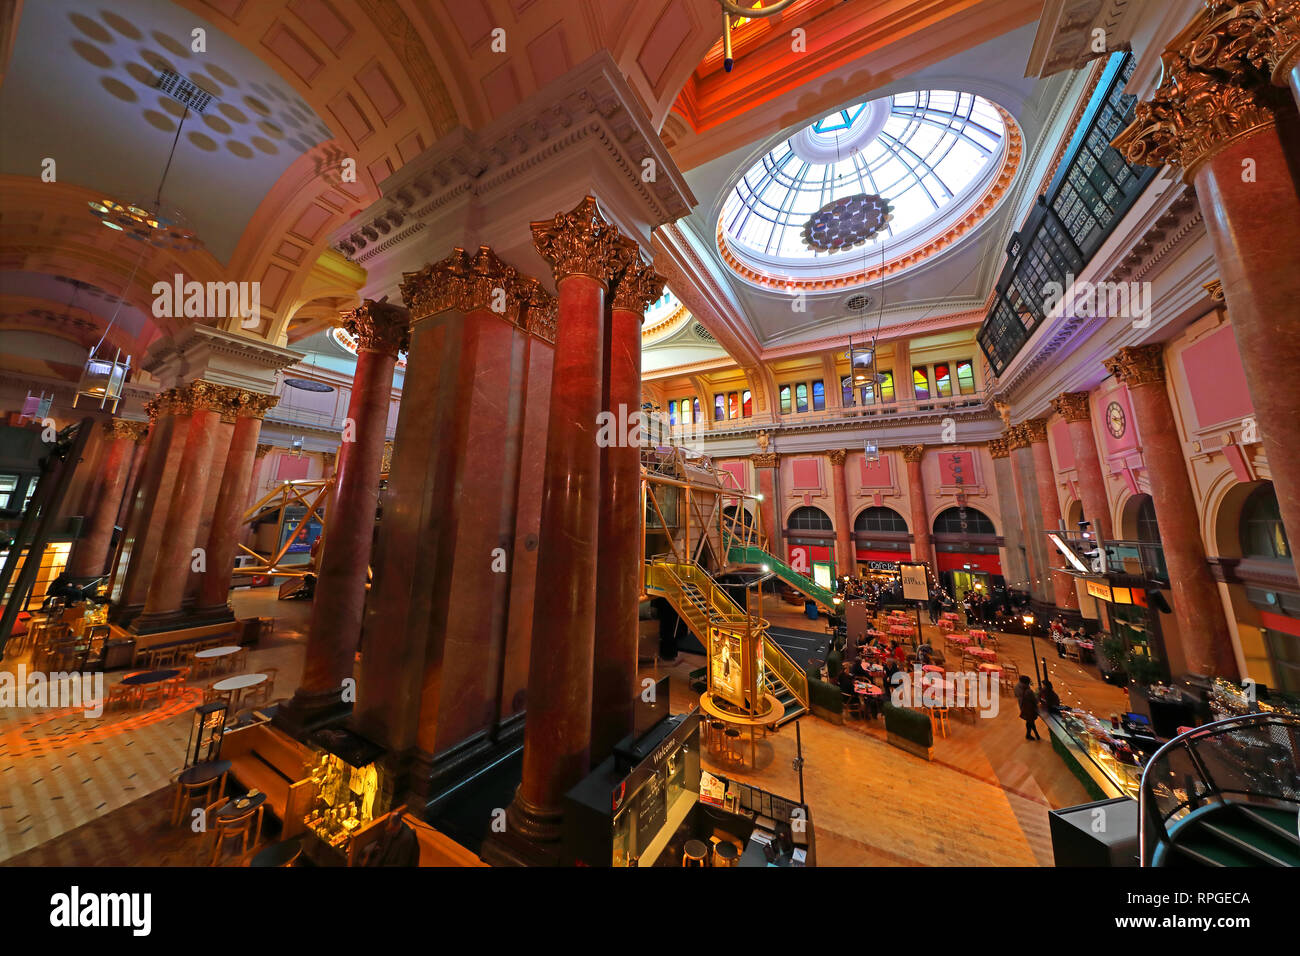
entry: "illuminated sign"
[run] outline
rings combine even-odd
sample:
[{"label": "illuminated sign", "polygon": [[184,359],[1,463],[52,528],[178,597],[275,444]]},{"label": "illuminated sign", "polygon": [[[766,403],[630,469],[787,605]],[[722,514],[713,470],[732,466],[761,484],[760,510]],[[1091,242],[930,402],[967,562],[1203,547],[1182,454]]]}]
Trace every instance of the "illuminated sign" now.
[{"label": "illuminated sign", "polygon": [[1111,589],[1108,585],[1092,581],[1086,581],[1087,593],[1092,596],[1104,600],[1108,602],[1112,601],[1112,594]]}]

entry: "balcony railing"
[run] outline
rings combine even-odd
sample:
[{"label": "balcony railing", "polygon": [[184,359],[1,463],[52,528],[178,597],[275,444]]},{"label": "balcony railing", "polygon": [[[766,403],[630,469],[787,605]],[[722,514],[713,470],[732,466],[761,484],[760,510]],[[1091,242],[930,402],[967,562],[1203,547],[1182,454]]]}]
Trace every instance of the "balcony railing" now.
[{"label": "balcony railing", "polygon": [[1083,270],[1155,176],[1157,168],[1130,165],[1109,143],[1131,121],[1136,97],[1121,93],[1134,67],[1132,53],[1113,53],[1067,150],[1060,169],[1007,247],[1007,260],[997,283],[993,304],[976,337],[995,375],[1002,375],[1047,315],[1048,285],[1055,283],[1065,290]]}]

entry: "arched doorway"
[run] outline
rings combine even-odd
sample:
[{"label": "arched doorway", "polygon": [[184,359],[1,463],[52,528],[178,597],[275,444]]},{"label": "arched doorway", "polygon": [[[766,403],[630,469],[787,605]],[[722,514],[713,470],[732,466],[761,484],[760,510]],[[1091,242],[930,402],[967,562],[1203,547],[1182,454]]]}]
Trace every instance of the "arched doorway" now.
[{"label": "arched doorway", "polygon": [[[1300,586],[1296,581],[1295,556],[1283,526],[1275,488],[1271,482],[1261,482],[1242,503],[1237,525],[1236,541],[1242,555],[1232,572],[1234,583],[1244,590],[1244,599],[1254,611],[1268,672],[1249,674],[1259,682],[1287,693],[1300,693]],[[1239,620],[1243,654],[1249,664],[1252,650],[1247,631]]]},{"label": "arched doorway", "polygon": [[815,578],[819,572],[818,565],[824,565],[828,567],[829,579],[833,583],[835,576],[835,533],[833,523],[829,515],[821,509],[813,506],[802,506],[793,510],[786,519],[785,536],[788,563],[797,572]]},{"label": "arched doorway", "polygon": [[888,584],[898,579],[898,562],[910,560],[910,533],[905,519],[900,513],[888,507],[870,506],[859,512],[854,520],[853,539],[857,569],[860,576],[873,579]]},{"label": "arched doorway", "polygon": [[1002,542],[991,519],[984,513],[970,506],[958,506],[944,509],[934,519],[932,530],[938,572],[941,584],[959,602],[970,591],[978,591],[988,595],[1005,584],[998,550]]}]

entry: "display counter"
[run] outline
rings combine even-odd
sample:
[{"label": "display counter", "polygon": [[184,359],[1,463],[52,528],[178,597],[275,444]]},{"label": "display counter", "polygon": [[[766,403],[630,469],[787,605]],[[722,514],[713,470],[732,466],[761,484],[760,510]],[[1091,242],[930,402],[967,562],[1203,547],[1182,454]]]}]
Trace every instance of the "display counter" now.
[{"label": "display counter", "polygon": [[382,748],[348,731],[332,729],[318,732],[310,740],[316,759],[310,770],[310,777],[315,790],[315,799],[304,821],[307,831],[303,852],[317,865],[346,865],[352,839],[377,819],[388,813],[392,796],[389,776],[378,760],[384,753]]},{"label": "display counter", "polygon": [[1086,711],[1062,708],[1058,713],[1047,717],[1046,723],[1067,760],[1072,760],[1083,774],[1087,775],[1105,797],[1126,796],[1136,798],[1139,792],[1142,772],[1146,760],[1163,742],[1134,715],[1115,715],[1114,719],[1103,719]]}]

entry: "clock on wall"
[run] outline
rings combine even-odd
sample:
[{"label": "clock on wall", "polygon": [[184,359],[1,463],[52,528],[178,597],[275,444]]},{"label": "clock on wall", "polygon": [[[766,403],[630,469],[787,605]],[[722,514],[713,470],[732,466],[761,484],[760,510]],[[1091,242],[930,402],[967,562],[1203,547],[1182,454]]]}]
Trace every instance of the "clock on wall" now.
[{"label": "clock on wall", "polygon": [[1112,401],[1106,409],[1106,421],[1107,427],[1112,436],[1118,439],[1124,435],[1126,430],[1126,417],[1120,403]]}]

